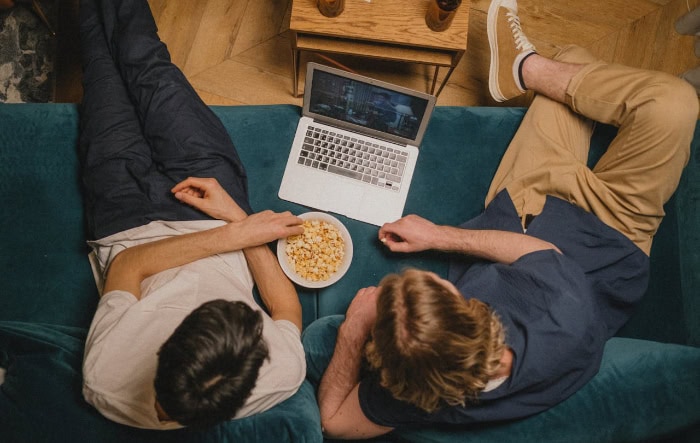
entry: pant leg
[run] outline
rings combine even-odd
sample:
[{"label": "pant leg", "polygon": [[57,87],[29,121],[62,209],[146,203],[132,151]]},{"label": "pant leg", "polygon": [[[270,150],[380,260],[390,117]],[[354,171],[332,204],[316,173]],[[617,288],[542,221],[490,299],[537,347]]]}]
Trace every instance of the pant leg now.
[{"label": "pant leg", "polygon": [[334,353],[338,330],[345,317],[341,315],[334,315],[320,318],[316,320],[303,331],[302,336],[302,341],[305,352],[307,367],[307,378],[312,384],[317,391],[322,377],[327,368]]},{"label": "pant leg", "polygon": [[[507,188],[513,202],[524,223],[525,215],[536,215],[541,212],[547,193],[552,194],[558,186],[554,183],[575,182],[576,171],[586,166],[594,122],[574,112],[566,105],[540,95],[536,95],[500,163],[486,197],[486,206],[502,190]],[[596,60],[591,55],[577,48],[570,48],[557,55],[555,59],[569,62],[588,63]],[[560,195],[559,197],[569,200],[569,195]]]},{"label": "pant leg", "polygon": [[79,148],[81,160],[87,228],[89,238],[99,238],[136,225],[143,217],[143,210],[148,207],[148,200],[142,191],[137,178],[148,175],[152,165],[149,145],[143,137],[138,117],[110,54],[96,5],[91,1],[82,1],[80,8],[80,27],[83,75],[83,100],[80,107],[80,125]]},{"label": "pant leg", "polygon": [[[535,99],[498,169],[487,198],[487,203],[502,189],[507,188],[521,216],[540,213],[546,196],[553,195],[569,201],[596,215],[605,223],[623,233],[648,254],[653,236],[663,216],[663,206],[676,188],[683,168],[687,161],[697,112],[697,99],[683,82],[667,74],[608,64],[597,60],[581,48],[567,47],[557,56],[558,60],[588,65],[572,80],[567,91],[567,106],[542,97]],[[592,171],[585,165],[594,121],[619,126],[618,134]]]},{"label": "pant leg", "polygon": [[168,178],[172,185],[190,176],[215,177],[244,210],[251,212],[248,201],[247,178],[244,168],[226,129],[209,107],[204,104],[180,70],[172,63],[166,45],[158,38],[156,25],[146,0],[102,0],[104,22],[115,59],[141,120],[144,134],[151,146],[153,160],[161,174]]},{"label": "pant leg", "polygon": [[80,23],[84,94],[80,115],[80,138],[79,145],[82,167],[82,176],[85,193],[86,220],[89,237],[94,239],[103,237],[157,220],[193,220],[210,218],[200,212],[180,203],[170,195],[171,180],[161,174],[152,159],[150,143],[144,138],[139,117],[115,63],[106,38],[106,32],[102,22],[100,6],[92,0],[83,0],[80,7]]},{"label": "pant leg", "polygon": [[698,100],[693,88],[681,79],[666,73],[637,69],[614,64],[597,63],[584,70],[571,81],[567,91],[567,101],[574,111],[600,122],[618,127],[618,134],[590,173],[585,176],[589,183],[577,189],[579,205],[593,212],[607,224],[619,230],[648,254],[655,234],[665,214],[663,208],[677,188],[682,172],[690,157],[690,146],[698,116]]}]

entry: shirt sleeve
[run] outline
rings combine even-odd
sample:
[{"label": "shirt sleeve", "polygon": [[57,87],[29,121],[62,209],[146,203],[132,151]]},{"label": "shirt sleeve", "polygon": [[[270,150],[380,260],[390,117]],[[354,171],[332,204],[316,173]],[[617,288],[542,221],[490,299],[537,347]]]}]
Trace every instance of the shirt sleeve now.
[{"label": "shirt sleeve", "polygon": [[291,322],[287,320],[279,320],[264,324],[267,329],[264,333],[269,349],[269,360],[262,366],[254,389],[243,408],[238,411],[235,418],[241,418],[265,411],[277,405],[295,394],[305,379],[306,373],[306,364],[305,355],[301,341],[299,329]]},{"label": "shirt sleeve", "polygon": [[85,352],[85,362],[88,361],[94,348],[99,346],[99,344],[128,309],[138,301],[134,295],[126,291],[116,290],[118,291],[112,291],[102,296],[98,305],[90,327],[86,343]]},{"label": "shirt sleeve", "polygon": [[360,382],[358,393],[360,406],[365,416],[371,421],[378,425],[396,428],[402,428],[418,426],[422,424],[427,424],[431,422],[428,413],[408,403],[395,399],[387,389],[383,388],[380,384],[379,377],[374,373],[372,373]]},{"label": "shirt sleeve", "polygon": [[106,355],[114,355],[114,350],[108,346],[110,333],[126,313],[138,301],[131,293],[124,291],[111,291],[103,296],[99,303],[89,331],[86,343],[83,365],[83,396],[87,402],[98,410],[103,415],[113,421],[135,427],[160,428],[159,423],[151,418],[154,414],[150,411],[143,409],[141,404],[133,399],[125,398],[120,395],[105,389],[103,377],[106,375],[99,368],[104,368]]}]

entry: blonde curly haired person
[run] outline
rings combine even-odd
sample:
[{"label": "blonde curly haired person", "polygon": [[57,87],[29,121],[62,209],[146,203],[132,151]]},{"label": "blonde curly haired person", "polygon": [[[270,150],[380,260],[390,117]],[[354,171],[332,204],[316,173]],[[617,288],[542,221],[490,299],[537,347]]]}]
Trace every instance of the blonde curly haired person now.
[{"label": "blonde curly haired person", "polygon": [[[317,384],[322,426],[327,437],[351,439],[369,438],[400,429],[440,426],[463,426],[514,420],[540,413],[572,396],[598,372],[605,344],[626,322],[648,287],[650,248],[664,214],[663,207],[677,187],[688,158],[698,111],[698,100],[691,85],[669,74],[605,63],[575,45],[564,48],[552,59],[541,56],[522,30],[516,0],[493,0],[487,15],[487,28],[490,47],[489,90],[496,101],[505,101],[532,89],[536,95],[499,165],[486,196],[484,213],[457,227],[439,225],[413,214],[381,227],[377,238],[393,253],[411,253],[431,250],[449,253],[450,268],[446,277],[415,269],[387,277],[375,287],[360,288],[344,315],[321,318],[308,327],[302,337],[307,357],[307,378]],[[617,134],[594,167],[587,163],[594,121],[619,127]]]},{"label": "blonde curly haired person", "polygon": [[[477,399],[478,393],[486,388],[490,379],[498,375],[506,348],[504,328],[497,315],[485,303],[473,298],[466,301],[459,292],[441,283],[436,275],[414,269],[410,269],[400,274],[387,275],[380,283],[377,305],[377,316],[385,321],[375,323],[371,336],[366,348],[366,356],[371,368],[379,371],[381,383],[395,398],[415,405],[428,412],[435,412],[442,403],[465,406],[469,402]],[[422,380],[424,385],[416,385],[412,380]]]}]

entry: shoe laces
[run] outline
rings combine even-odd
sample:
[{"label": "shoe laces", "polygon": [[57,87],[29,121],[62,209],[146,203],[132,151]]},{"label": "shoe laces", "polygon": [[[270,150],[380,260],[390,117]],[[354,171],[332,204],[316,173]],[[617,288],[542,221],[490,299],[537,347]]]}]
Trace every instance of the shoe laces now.
[{"label": "shoe laces", "polygon": [[506,14],[507,20],[509,24],[515,41],[516,47],[520,52],[529,51],[535,51],[535,47],[528,39],[522,30],[519,18],[517,14],[512,11],[508,11]]}]

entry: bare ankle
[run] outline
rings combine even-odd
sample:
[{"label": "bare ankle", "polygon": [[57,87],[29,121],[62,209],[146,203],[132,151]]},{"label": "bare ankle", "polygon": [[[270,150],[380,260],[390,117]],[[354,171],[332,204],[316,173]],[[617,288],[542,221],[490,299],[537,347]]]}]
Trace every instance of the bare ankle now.
[{"label": "bare ankle", "polygon": [[539,55],[526,58],[521,67],[523,83],[531,90],[538,93],[560,102],[564,102],[568,86],[571,80],[580,70],[585,65],[574,64],[561,62],[549,59]]}]

